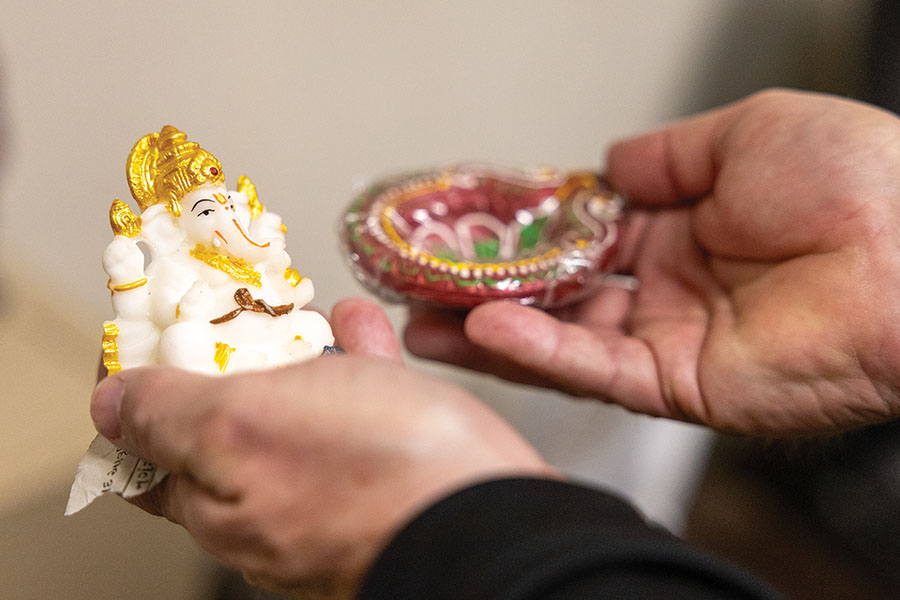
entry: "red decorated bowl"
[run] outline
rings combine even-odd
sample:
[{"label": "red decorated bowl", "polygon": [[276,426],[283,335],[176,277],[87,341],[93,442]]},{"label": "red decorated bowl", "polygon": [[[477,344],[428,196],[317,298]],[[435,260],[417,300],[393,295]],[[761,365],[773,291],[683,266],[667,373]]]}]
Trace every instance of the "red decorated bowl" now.
[{"label": "red decorated bowl", "polygon": [[597,175],[585,172],[560,172],[548,169],[526,172],[481,165],[465,165],[446,169],[402,175],[376,182],[355,199],[345,214],[340,233],[352,267],[363,285],[390,301],[422,301],[445,306],[470,307],[494,299],[512,299],[544,308],[554,308],[580,300],[597,288],[609,270],[618,247],[622,202]]}]

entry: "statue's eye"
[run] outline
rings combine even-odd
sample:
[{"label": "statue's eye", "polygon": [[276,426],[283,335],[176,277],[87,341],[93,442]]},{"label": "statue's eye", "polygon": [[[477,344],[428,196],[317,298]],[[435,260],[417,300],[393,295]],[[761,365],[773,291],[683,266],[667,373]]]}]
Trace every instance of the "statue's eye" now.
[{"label": "statue's eye", "polygon": [[207,208],[198,213],[198,216],[207,216],[212,213],[215,212],[213,208]]}]

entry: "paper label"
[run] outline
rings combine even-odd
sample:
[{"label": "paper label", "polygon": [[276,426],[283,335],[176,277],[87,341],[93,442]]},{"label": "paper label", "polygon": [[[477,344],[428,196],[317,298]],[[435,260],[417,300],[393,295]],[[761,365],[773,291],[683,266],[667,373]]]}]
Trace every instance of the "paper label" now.
[{"label": "paper label", "polygon": [[76,476],[71,488],[65,515],[75,514],[101,495],[112,492],[128,499],[141,494],[156,486],[168,473],[145,460],[129,454],[103,437],[98,435],[91,444],[87,452],[78,465]]}]

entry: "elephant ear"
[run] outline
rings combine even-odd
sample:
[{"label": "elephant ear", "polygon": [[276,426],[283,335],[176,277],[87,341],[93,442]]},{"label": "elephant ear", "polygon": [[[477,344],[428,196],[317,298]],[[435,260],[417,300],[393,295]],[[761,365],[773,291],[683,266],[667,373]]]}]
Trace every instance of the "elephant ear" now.
[{"label": "elephant ear", "polygon": [[185,238],[185,233],[179,225],[178,220],[162,203],[150,207],[139,217],[142,221],[140,241],[147,243],[151,250],[151,259],[155,260],[157,257],[169,255],[177,250]]},{"label": "elephant ear", "polygon": [[158,202],[154,185],[158,173],[157,164],[159,156],[159,133],[151,133],[141,138],[133,147],[126,161],[126,174],[130,190],[133,197],[137,202],[142,212]]},{"label": "elephant ear", "polygon": [[246,195],[248,199],[248,207],[250,211],[250,216],[251,220],[258,218],[265,210],[264,206],[259,200],[255,184],[247,176],[241,175],[238,180],[237,191]]}]

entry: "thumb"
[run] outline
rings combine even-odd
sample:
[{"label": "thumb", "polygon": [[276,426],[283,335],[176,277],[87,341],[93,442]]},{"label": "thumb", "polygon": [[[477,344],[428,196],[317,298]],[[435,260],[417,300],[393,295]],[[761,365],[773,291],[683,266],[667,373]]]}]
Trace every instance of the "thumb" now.
[{"label": "thumb", "polygon": [[465,323],[465,333],[473,343],[551,380],[561,389],[578,395],[593,397],[617,403],[630,410],[656,416],[683,418],[668,407],[663,399],[654,354],[644,341],[622,334],[614,329],[590,330],[580,325],[562,322],[539,309],[503,302],[484,303],[471,311]]},{"label": "thumb", "polygon": [[695,199],[711,192],[715,181],[719,161],[718,150],[721,140],[742,108],[736,104],[676,122],[660,130],[615,143],[608,152],[606,177],[612,186],[631,201],[641,205],[671,204]]},{"label": "thumb", "polygon": [[198,427],[209,419],[210,412],[215,409],[216,388],[219,378],[211,378],[171,368],[144,367],[130,369],[108,376],[97,384],[91,400],[91,415],[98,432],[130,453],[148,460],[169,471],[184,472],[194,449]]}]

